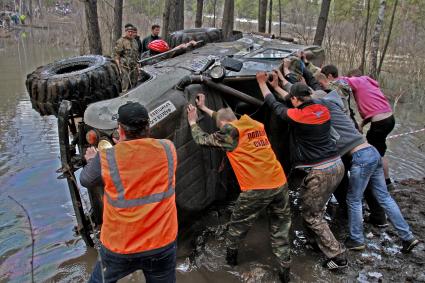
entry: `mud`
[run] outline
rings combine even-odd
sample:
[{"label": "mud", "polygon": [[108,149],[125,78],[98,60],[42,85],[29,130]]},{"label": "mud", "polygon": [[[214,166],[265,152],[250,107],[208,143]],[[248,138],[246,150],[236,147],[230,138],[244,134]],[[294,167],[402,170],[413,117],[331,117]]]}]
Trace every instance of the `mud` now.
[{"label": "mud", "polygon": [[[305,239],[298,217],[293,220],[291,279],[296,282],[425,282],[425,246],[422,242],[409,254],[405,255],[400,252],[401,242],[392,226],[380,229],[365,223],[365,231],[367,248],[362,251],[348,251],[349,267],[335,272],[327,271],[320,266],[324,259],[324,255],[305,246]],[[178,271],[190,274],[202,270],[213,272],[226,272],[242,282],[278,282],[277,268],[273,260],[268,238],[267,219],[263,216],[257,221],[245,240],[242,244],[239,257],[239,265],[233,269],[225,263],[224,231],[230,214],[231,205],[214,208],[196,222],[191,231],[193,242],[189,243],[184,240],[180,242],[180,257],[186,248],[186,260],[178,265]],[[403,214],[417,238],[425,234],[425,180],[408,179],[396,183],[396,189],[391,193],[398,203]],[[347,228],[346,223],[341,223],[340,219],[333,219],[328,215],[329,222],[337,238],[341,241],[345,240]],[[297,209],[297,197],[293,192],[293,208]]]}]

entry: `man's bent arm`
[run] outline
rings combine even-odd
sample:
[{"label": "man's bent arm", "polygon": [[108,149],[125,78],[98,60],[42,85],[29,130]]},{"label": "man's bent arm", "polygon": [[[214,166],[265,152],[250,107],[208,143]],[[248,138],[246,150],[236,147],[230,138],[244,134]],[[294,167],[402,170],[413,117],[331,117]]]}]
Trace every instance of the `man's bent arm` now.
[{"label": "man's bent arm", "polygon": [[80,175],[80,181],[81,185],[87,188],[90,188],[100,186],[104,186],[104,184],[101,173],[101,172],[100,156],[98,152],[95,157],[88,161],[87,165],[85,166],[84,167]]},{"label": "man's bent arm", "polygon": [[273,110],[273,111],[277,116],[283,120],[287,121],[291,121],[291,120],[288,116],[287,111],[288,113],[289,108],[282,103],[278,102],[274,96],[274,95],[270,93],[265,96],[265,102],[268,107]]},{"label": "man's bent arm", "polygon": [[199,145],[204,146],[208,146],[220,148],[226,151],[232,151],[237,147],[239,135],[237,129],[230,125],[226,125],[220,130],[215,133],[209,134],[203,131],[197,124],[191,125],[191,130],[192,136],[195,142]]}]

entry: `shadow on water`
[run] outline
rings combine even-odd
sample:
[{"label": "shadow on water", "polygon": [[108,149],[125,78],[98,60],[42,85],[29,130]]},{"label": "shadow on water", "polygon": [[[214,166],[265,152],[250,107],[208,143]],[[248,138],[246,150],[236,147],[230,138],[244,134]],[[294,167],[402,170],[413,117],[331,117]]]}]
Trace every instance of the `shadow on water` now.
[{"label": "shadow on water", "polygon": [[[60,166],[56,119],[52,117],[42,117],[32,109],[24,84],[26,75],[37,67],[61,58],[77,55],[77,50],[69,50],[49,47],[32,32],[28,31],[24,34],[19,32],[9,39],[0,39],[0,252],[0,282],[22,282],[31,280],[31,235],[26,216],[20,207],[7,197],[12,196],[28,210],[31,218],[35,240],[34,274],[36,282],[52,281],[69,282],[79,282],[87,280],[96,259],[96,254],[93,249],[87,249],[81,239],[73,234],[72,230],[75,223],[72,206],[65,180],[56,180],[56,170]],[[222,225],[225,221],[224,214],[218,210],[212,210],[202,220],[202,234],[199,238],[196,230],[188,229],[180,235],[178,252],[177,279],[181,282],[273,282],[277,280],[277,273],[269,244],[266,221],[258,221],[253,230],[248,235],[240,252],[240,265],[234,269],[225,264],[223,233]],[[396,179],[425,177],[425,152],[418,147],[424,142],[425,133],[392,140],[389,146],[389,155],[393,172]],[[320,256],[301,253],[294,256],[292,267],[292,277],[298,282],[338,282],[342,278],[330,274],[320,267]],[[424,106],[406,98],[404,103],[399,103],[396,110],[397,124],[394,134],[424,127]],[[123,282],[144,281],[142,274],[137,273],[126,278]]]}]

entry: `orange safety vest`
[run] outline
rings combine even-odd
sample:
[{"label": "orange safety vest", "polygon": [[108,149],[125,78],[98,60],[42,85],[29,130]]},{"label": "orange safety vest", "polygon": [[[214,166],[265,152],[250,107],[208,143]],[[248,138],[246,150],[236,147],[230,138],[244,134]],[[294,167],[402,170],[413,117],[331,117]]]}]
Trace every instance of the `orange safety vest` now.
[{"label": "orange safety vest", "polygon": [[103,224],[101,231],[101,242],[108,249],[116,253],[125,254],[137,253],[160,248],[165,246],[176,240],[178,226],[175,199],[175,174],[177,158],[174,146],[169,140],[160,140],[148,138],[139,139],[121,142],[113,147],[100,152],[102,177],[105,185],[104,192]]},{"label": "orange safety vest", "polygon": [[242,191],[257,189],[272,189],[277,188],[285,184],[287,180],[285,174],[281,165],[278,161],[272,149],[266,134],[263,124],[250,118],[249,116],[243,115],[240,119],[230,123],[239,131],[239,141],[237,147],[232,151],[226,153],[229,159]]}]

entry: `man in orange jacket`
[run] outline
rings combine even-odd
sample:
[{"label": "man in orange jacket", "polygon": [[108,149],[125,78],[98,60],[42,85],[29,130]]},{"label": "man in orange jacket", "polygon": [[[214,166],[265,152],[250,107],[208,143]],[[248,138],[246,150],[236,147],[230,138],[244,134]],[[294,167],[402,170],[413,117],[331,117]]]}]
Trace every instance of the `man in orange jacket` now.
[{"label": "man in orange jacket", "polygon": [[93,148],[88,149],[85,156],[88,163],[83,169],[80,178],[81,184],[87,188],[104,185],[103,210],[103,222],[100,239],[102,244],[100,249],[101,261],[97,263],[91,276],[89,282],[102,282],[102,276],[105,282],[114,282],[139,269],[143,270],[147,282],[157,283],[161,282],[166,283],[175,282],[176,248],[176,240],[178,228],[174,189],[175,185],[175,174],[177,159],[175,147],[171,141],[149,138],[149,116],[147,110],[139,103],[130,102],[118,108],[118,131],[121,139],[114,147],[98,152]]},{"label": "man in orange jacket", "polygon": [[190,104],[187,110],[193,138],[196,143],[202,146],[216,147],[225,150],[240,186],[241,192],[232,213],[226,238],[227,251],[226,260],[232,266],[237,264],[237,256],[239,245],[262,210],[266,210],[269,218],[271,246],[279,265],[279,276],[282,282],[289,282],[290,249],[288,237],[291,221],[289,198],[286,176],[272,149],[264,128],[263,124],[244,115],[238,120],[230,108],[225,108],[214,112],[205,105],[205,94],[199,94],[196,100],[198,108],[209,115],[216,121],[219,131],[212,134],[206,134],[197,124],[197,108]]}]

